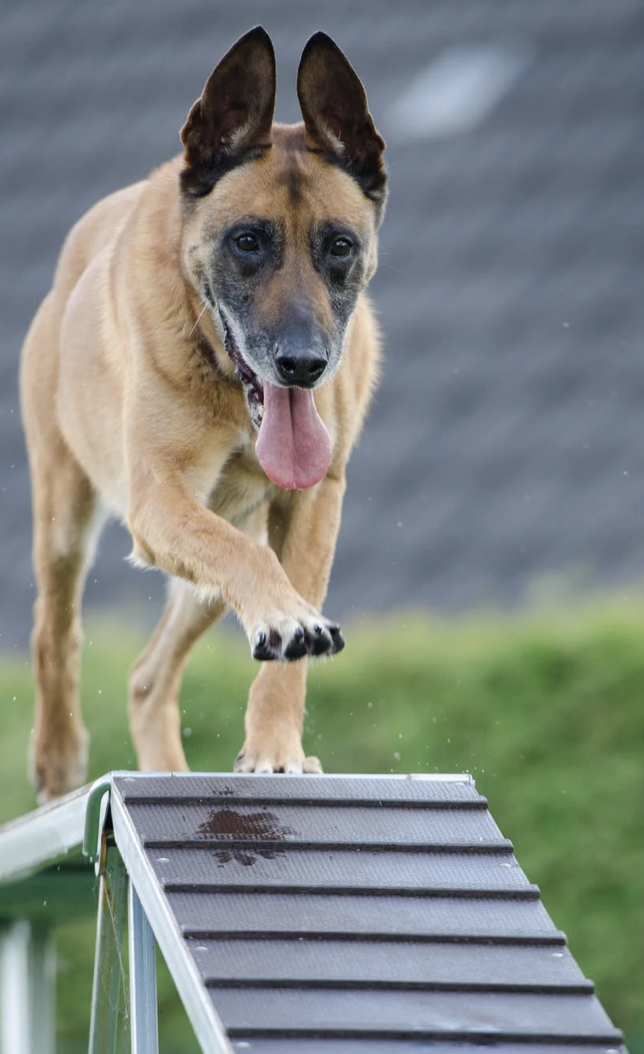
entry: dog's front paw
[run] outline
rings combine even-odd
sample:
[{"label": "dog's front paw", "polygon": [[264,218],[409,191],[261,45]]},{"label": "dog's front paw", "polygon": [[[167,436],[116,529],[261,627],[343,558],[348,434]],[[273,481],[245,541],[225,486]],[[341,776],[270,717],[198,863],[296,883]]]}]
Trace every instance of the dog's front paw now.
[{"label": "dog's front paw", "polygon": [[235,759],[234,772],[265,774],[275,773],[298,774],[322,774],[323,770],[319,758],[312,756],[306,757],[302,751],[274,749],[267,747],[259,747],[255,748],[245,745]]},{"label": "dog's front paw", "polygon": [[255,629],[251,637],[251,646],[253,657],[260,661],[271,661],[275,660],[292,661],[308,656],[320,656],[335,655],[343,649],[345,644],[340,626],[313,612],[297,619],[280,616],[274,617],[259,624]]}]

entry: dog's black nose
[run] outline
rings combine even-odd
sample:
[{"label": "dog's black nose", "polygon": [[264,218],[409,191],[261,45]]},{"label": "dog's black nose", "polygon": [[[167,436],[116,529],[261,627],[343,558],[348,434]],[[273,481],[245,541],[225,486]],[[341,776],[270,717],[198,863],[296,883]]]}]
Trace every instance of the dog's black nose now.
[{"label": "dog's black nose", "polygon": [[299,352],[295,354],[287,350],[276,354],[275,361],[281,378],[286,384],[308,387],[317,381],[324,371],[327,365],[327,359],[314,351]]}]

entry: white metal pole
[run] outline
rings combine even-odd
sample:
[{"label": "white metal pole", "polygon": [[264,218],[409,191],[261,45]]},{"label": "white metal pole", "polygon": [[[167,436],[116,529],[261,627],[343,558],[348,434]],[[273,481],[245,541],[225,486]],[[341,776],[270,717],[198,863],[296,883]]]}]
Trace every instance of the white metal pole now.
[{"label": "white metal pole", "polygon": [[98,914],[90,1029],[89,1054],[115,1054],[118,1046],[121,998],[121,990],[125,977],[122,960],[123,939],[128,898],[128,877],[117,848],[107,847],[104,872],[101,876]]},{"label": "white metal pole", "polygon": [[56,1014],[56,949],[52,938],[47,929],[31,924],[30,955],[29,969],[33,1052],[40,1054],[55,1054],[56,1038],[55,1034]]},{"label": "white metal pole", "polygon": [[129,935],[130,1006],[131,1026],[131,1054],[158,1054],[158,1022],[156,976],[155,942],[153,933],[134,886],[130,880],[129,891]]},{"label": "white metal pole", "polygon": [[35,928],[27,921],[17,921],[3,932],[0,944],[0,1054],[55,1054],[55,954],[53,945],[46,931]]}]

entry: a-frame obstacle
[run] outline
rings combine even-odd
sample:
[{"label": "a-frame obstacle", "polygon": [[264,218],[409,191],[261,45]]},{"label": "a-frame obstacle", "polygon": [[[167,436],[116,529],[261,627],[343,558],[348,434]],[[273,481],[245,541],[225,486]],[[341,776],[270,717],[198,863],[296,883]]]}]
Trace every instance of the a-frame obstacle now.
[{"label": "a-frame obstacle", "polygon": [[4,924],[0,977],[0,1054],[54,1054],[53,968],[47,926],[65,908],[74,914],[99,903],[89,1054],[116,1054],[120,1033],[122,944],[127,921],[129,955],[131,1051],[141,1054],[158,1052],[155,941],[164,956],[204,1054],[386,1054],[466,1054],[491,1044],[495,1054],[624,1054],[622,1035],[611,1023],[540,902],[538,889],[529,883],[468,776],[403,777],[192,775],[113,773],[88,789],[0,828],[0,922]]}]

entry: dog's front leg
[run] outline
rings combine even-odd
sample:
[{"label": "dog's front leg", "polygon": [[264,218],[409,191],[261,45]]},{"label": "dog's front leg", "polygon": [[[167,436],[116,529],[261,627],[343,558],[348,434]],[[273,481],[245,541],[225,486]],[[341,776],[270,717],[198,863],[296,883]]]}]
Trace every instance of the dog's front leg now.
[{"label": "dog's front leg", "polygon": [[[245,721],[246,740],[234,766],[238,772],[257,772],[318,773],[322,771],[318,758],[305,756],[301,742],[302,736],[307,668],[307,662],[305,658],[294,664],[264,663],[251,688]],[[274,513],[271,534],[271,543],[280,555],[283,568],[292,584],[302,596],[317,608],[321,606],[326,592],[340,521],[345,481],[327,477],[312,491],[297,492],[290,499],[290,507],[281,515]],[[337,642],[336,652],[344,645],[338,626],[332,624],[331,629]]]},{"label": "dog's front leg", "polygon": [[131,492],[128,522],[134,543],[134,556],[146,565],[158,567],[193,584],[204,598],[221,600],[237,614],[247,634],[254,657],[264,660],[277,659],[291,661],[307,654],[334,653],[341,645],[340,631],[297,592],[273,550],[259,544],[201,505],[183,476],[172,463],[158,461],[138,466],[131,471]]}]

